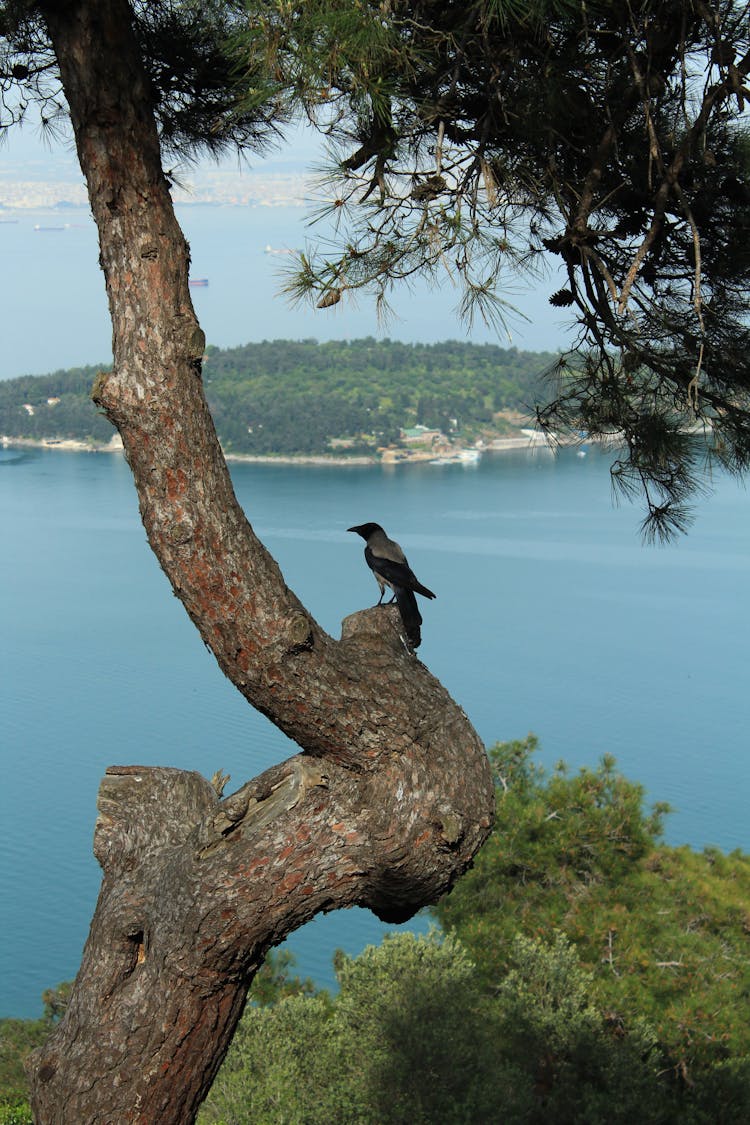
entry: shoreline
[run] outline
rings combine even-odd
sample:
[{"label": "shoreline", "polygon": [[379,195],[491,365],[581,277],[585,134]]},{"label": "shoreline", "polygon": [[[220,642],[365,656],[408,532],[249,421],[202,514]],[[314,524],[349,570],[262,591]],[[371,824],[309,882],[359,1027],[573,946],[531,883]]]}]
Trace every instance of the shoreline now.
[{"label": "shoreline", "polygon": [[[385,460],[375,455],[356,455],[349,457],[332,454],[297,454],[261,455],[234,453],[224,453],[227,463],[240,463],[322,467],[371,466],[382,465],[388,467],[413,464],[430,464],[437,455],[433,452],[410,453],[405,449],[402,456]],[[0,435],[0,448],[30,448],[79,453],[104,454],[123,453],[122,439],[116,433],[109,442],[95,444],[77,439],[32,439]],[[519,449],[536,450],[554,450],[555,446],[570,443],[566,441],[551,443],[544,439],[520,435],[493,439],[482,448],[482,454],[500,453]]]},{"label": "shoreline", "polygon": [[[122,454],[124,450],[121,438],[117,434],[107,443],[93,443],[77,439],[32,439],[0,435],[0,449],[9,448],[25,448],[78,453],[101,454]],[[280,455],[261,455],[224,453],[225,460],[229,463],[241,463],[330,465],[338,467],[349,465],[375,465],[380,462],[378,457],[358,456],[346,457],[320,454]]]}]

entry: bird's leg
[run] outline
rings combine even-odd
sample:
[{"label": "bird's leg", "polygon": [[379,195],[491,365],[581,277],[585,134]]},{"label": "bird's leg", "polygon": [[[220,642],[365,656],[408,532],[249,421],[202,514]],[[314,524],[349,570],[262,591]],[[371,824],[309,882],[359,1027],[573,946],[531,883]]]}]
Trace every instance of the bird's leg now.
[{"label": "bird's leg", "polygon": [[[379,605],[383,604],[383,598],[385,594],[386,584],[382,582],[378,578],[381,591],[380,598],[378,604]],[[391,586],[392,591],[392,595],[391,599],[384,604],[389,605],[393,604],[396,600],[396,596],[395,592]]]}]

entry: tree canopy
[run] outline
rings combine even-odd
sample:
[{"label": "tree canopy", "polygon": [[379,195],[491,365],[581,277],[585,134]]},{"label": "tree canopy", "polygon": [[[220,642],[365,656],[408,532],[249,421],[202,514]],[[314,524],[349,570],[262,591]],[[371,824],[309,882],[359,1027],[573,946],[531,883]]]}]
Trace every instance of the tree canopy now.
[{"label": "tree canopy", "polygon": [[[205,154],[216,156],[228,151],[262,151],[279,136],[286,112],[265,68],[247,70],[243,79],[256,92],[251,104],[240,105],[232,40],[247,23],[246,5],[240,0],[137,0],[131,5],[135,35],[148,76],[150,97],[165,157],[184,163]],[[68,123],[68,109],[58,64],[46,27],[42,5],[24,0],[4,0],[0,5],[0,132],[25,121],[36,107],[43,127],[54,134]]]},{"label": "tree canopy", "polygon": [[323,175],[321,215],[334,222],[333,245],[302,258],[289,286],[291,294],[329,305],[364,287],[384,306],[395,285],[421,272],[439,283],[452,277],[462,286],[461,312],[503,322],[509,300],[507,288],[519,271],[554,280],[550,306],[569,310],[579,327],[576,347],[555,365],[548,400],[539,404],[539,423],[548,429],[622,436],[625,452],[613,464],[613,480],[625,493],[644,492],[647,536],[667,536],[688,524],[690,495],[700,484],[704,454],[736,473],[750,465],[750,359],[747,292],[750,279],[750,148],[744,116],[750,55],[749,5],[718,0],[620,3],[613,0],[478,0],[472,4],[367,0],[312,0],[301,7],[270,0],[254,5],[243,54],[251,74],[265,58],[290,106],[300,105],[331,140],[332,162]]},{"label": "tree canopy", "polygon": [[687,847],[671,848],[659,840],[668,806],[658,802],[649,812],[644,806],[644,789],[619,774],[611,757],[605,757],[598,768],[569,771],[563,763],[549,772],[532,760],[537,741],[532,735],[525,740],[497,745],[490,753],[497,794],[497,826],[470,873],[434,909],[442,925],[465,944],[487,989],[493,992],[514,966],[512,944],[518,931],[529,938],[561,931],[574,944],[584,966],[591,973],[590,998],[625,1027],[641,1017],[657,1032],[663,1072],[688,1094],[697,1083],[702,1097],[730,1059],[738,1068],[746,1098],[750,1029],[737,998],[746,996],[750,982],[746,904],[750,886],[750,857],[738,851],[726,856],[712,847],[698,853]]}]

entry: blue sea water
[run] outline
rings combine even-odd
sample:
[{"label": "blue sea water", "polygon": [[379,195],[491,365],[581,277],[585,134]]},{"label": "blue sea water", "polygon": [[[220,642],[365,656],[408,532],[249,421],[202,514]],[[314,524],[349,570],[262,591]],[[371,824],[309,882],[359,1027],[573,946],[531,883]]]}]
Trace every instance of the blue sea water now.
[{"label": "blue sea water", "polygon": [[[605,753],[614,754],[623,773],[645,785],[650,800],[668,800],[677,811],[668,819],[667,841],[750,850],[747,668],[749,639],[750,500],[740,485],[720,475],[689,535],[670,547],[645,547],[638,541],[638,510],[612,505],[606,456],[594,450],[585,458],[523,451],[485,457],[477,468],[438,466],[317,468],[242,464],[231,469],[239,497],[257,531],[280,562],[288,582],[327,631],[338,636],[342,617],[374,602],[378,591],[362,559],[361,542],[344,530],[355,523],[376,519],[401,541],[417,574],[439,597],[424,608],[422,659],[462,704],[486,743],[538,733],[545,764],[564,758],[572,767],[593,764]],[[2,764],[0,878],[4,940],[0,949],[0,1015],[32,1016],[41,1012],[40,991],[74,975],[95,902],[100,875],[91,851],[98,783],[108,764],[159,764],[232,774],[230,789],[294,750],[290,743],[239,697],[207,653],[147,547],[129,471],[121,456],[0,449],[0,760]],[[331,954],[339,946],[354,954],[385,931],[368,912],[354,910],[319,918],[289,939],[300,969],[321,984],[332,983]]]}]

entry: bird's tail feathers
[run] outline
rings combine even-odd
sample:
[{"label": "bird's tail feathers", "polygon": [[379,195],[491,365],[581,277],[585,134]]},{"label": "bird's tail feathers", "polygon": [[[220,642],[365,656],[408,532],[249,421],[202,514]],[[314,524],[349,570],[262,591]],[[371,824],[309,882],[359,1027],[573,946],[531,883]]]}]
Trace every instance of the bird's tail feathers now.
[{"label": "bird's tail feathers", "polygon": [[436,594],[421,584],[418,581],[414,587],[415,592],[429,599],[436,599]]},{"label": "bird's tail feathers", "polygon": [[415,596],[412,590],[400,587],[394,587],[395,596],[407,637],[412,648],[417,649],[421,643],[421,630],[422,618],[418,608]]}]

